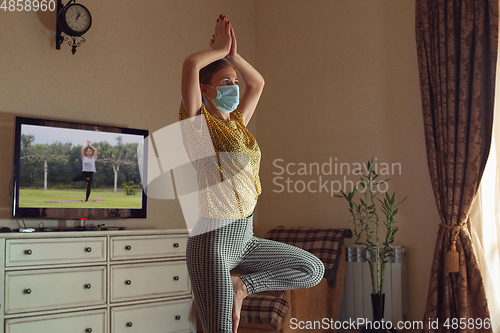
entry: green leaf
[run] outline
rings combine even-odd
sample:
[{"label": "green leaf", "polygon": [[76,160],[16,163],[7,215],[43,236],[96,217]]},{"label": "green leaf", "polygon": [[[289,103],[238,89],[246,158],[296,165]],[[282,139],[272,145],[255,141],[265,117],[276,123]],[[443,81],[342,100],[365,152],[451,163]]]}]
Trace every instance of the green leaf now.
[{"label": "green leaf", "polygon": [[368,173],[371,173],[373,165],[373,158],[372,160],[367,162],[367,169]]},{"label": "green leaf", "polygon": [[351,201],[354,196],[355,193],[354,190],[350,192],[349,195],[349,201]]},{"label": "green leaf", "polygon": [[395,205],[396,206],[397,206],[402,203],[408,198],[406,196],[404,199]]}]

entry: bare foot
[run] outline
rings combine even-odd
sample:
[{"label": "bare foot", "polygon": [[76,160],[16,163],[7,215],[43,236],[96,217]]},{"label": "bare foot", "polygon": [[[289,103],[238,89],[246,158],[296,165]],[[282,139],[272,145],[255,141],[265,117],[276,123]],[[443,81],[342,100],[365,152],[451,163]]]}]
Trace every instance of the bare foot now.
[{"label": "bare foot", "polygon": [[233,325],[233,332],[236,333],[239,324],[240,318],[240,314],[243,300],[248,294],[247,289],[245,285],[239,276],[231,276],[233,287],[233,311],[232,315]]}]

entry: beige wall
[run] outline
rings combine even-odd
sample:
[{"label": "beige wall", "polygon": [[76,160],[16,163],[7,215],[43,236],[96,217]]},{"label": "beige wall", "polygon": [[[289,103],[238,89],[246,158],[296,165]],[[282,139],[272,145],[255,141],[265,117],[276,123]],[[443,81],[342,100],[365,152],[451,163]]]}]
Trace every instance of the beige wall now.
[{"label": "beige wall", "polygon": [[[333,227],[351,227],[346,202],[325,192],[309,193],[307,189],[302,193],[283,191],[274,181],[286,186],[285,180],[288,176],[294,185],[299,181],[319,181],[319,175],[275,175],[282,170],[272,165],[276,158],[281,166],[291,163],[326,163],[330,157],[339,168],[341,163],[361,163],[375,157],[379,163],[401,163],[401,175],[390,175],[390,192],[395,191],[400,198],[408,196],[397,217],[399,227],[395,244],[407,246],[409,266],[410,320],[422,320],[426,298],[437,225],[439,220],[427,169],[414,30],[414,0],[338,1],[322,0],[318,1],[291,0],[287,1],[256,1],[256,63],[266,79],[266,88],[258,111],[257,138],[263,152],[261,174],[263,193],[258,203],[256,231],[259,235],[277,225]],[[322,181],[343,181],[344,174],[322,175]],[[298,167],[292,165],[291,171],[297,172]],[[311,183],[311,190],[320,190]],[[347,180],[357,180],[352,176],[347,176]]]},{"label": "beige wall", "polygon": [[[261,175],[263,191],[256,213],[255,228],[257,236],[277,225],[303,225],[323,227],[350,227],[346,204],[340,199],[332,198],[329,193],[277,193],[275,159],[282,159],[281,166],[290,163],[324,163],[329,161],[352,164],[376,157],[378,163],[400,163],[401,174],[391,175],[390,190],[409,198],[398,214],[400,230],[397,234],[396,244],[408,246],[411,320],[420,320],[423,316],[438,218],[427,170],[420,101],[414,30],[414,0],[353,1],[349,0],[198,1],[162,0],[133,1],[117,0],[88,0],[83,3],[92,11],[94,20],[92,28],[85,36],[87,41],[73,57],[67,44],[58,52],[54,48],[55,13],[3,13],[0,22],[0,137],[4,159],[0,159],[0,218],[0,225],[16,227],[18,223],[9,220],[10,200],[7,190],[12,171],[13,128],[15,115],[42,117],[148,129],[151,133],[176,121],[180,94],[180,68],[185,55],[207,47],[213,23],[220,12],[231,18],[236,31],[241,54],[256,66],[266,78],[266,87],[259,107],[250,127],[255,134],[263,152]],[[125,222],[131,228],[183,228],[183,218],[178,202],[149,199],[148,219]],[[319,175],[289,175],[291,181],[319,181]],[[322,175],[323,181],[343,181],[343,175]],[[31,227],[38,222],[27,221]]]}]

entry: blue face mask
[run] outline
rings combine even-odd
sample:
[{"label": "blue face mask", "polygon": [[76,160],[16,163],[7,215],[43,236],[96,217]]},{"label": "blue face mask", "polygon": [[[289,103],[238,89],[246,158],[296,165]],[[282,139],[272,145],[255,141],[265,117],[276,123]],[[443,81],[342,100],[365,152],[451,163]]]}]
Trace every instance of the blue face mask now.
[{"label": "blue face mask", "polygon": [[238,107],[239,103],[239,85],[228,85],[213,87],[209,85],[205,85],[212,88],[217,89],[217,97],[211,100],[214,106],[219,110],[224,113],[230,113],[234,111]]}]

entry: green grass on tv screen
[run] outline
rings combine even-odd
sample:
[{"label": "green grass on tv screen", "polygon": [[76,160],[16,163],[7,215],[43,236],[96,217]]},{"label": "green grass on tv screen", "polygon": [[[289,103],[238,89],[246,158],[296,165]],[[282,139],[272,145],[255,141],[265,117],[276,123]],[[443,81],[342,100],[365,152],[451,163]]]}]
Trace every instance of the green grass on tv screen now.
[{"label": "green grass on tv screen", "polygon": [[136,194],[126,195],[124,190],[119,190],[115,192],[111,189],[92,189],[88,202],[85,202],[86,189],[46,189],[48,190],[24,188],[19,190],[19,207],[24,208],[106,208],[117,209],[119,208],[138,209],[142,208],[142,191],[137,191]]}]

